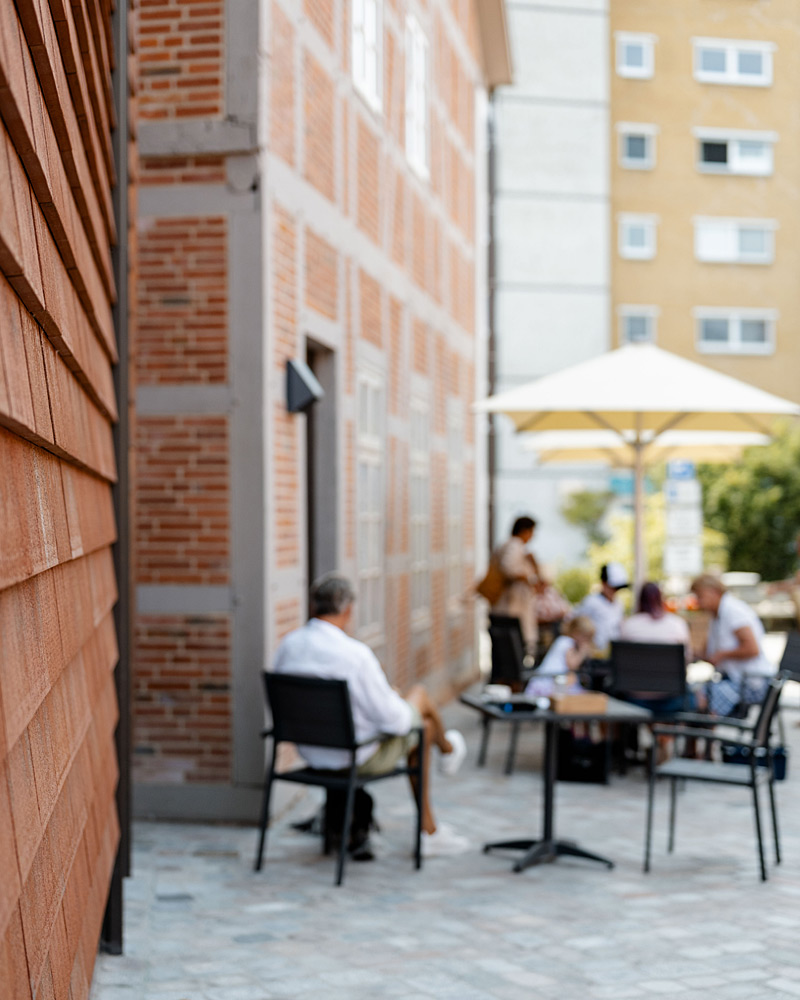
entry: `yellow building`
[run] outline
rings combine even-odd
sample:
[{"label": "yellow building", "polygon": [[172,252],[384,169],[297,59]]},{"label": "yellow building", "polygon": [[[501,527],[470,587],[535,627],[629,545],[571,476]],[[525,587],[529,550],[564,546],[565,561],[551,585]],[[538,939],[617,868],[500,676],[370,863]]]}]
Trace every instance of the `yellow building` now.
[{"label": "yellow building", "polygon": [[643,339],[789,398],[800,399],[800,287],[798,263],[800,176],[800,2],[795,0],[610,0],[611,76],[612,344]]}]

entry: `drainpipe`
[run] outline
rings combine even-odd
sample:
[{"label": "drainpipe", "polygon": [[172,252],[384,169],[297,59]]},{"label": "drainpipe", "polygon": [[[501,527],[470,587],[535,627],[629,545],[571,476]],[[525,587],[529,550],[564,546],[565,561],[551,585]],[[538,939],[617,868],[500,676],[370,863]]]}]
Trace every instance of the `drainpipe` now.
[{"label": "drainpipe", "polygon": [[[496,392],[496,253],[495,226],[496,198],[496,132],[494,91],[489,94],[487,125],[488,133],[487,142],[488,164],[487,168],[488,184],[488,262],[487,269],[488,291],[488,348],[487,352],[488,372],[488,391],[490,396]],[[487,456],[488,470],[488,528],[487,537],[490,555],[493,547],[496,499],[496,457],[497,451],[496,428],[496,415],[488,414]]]},{"label": "drainpipe", "polygon": [[131,809],[130,786],[130,660],[132,609],[130,546],[129,410],[128,279],[128,239],[129,219],[128,204],[129,100],[128,63],[128,0],[118,0],[112,16],[112,29],[116,59],[112,79],[117,124],[112,139],[117,183],[112,195],[118,243],[111,253],[117,296],[113,316],[119,359],[114,371],[114,385],[119,417],[113,433],[118,480],[112,491],[118,538],[112,551],[119,596],[113,612],[120,656],[114,673],[119,713],[115,742],[119,771],[116,797],[120,829],[120,837],[101,934],[101,948],[109,954],[122,955],[123,935],[123,880],[131,871],[130,825]]}]

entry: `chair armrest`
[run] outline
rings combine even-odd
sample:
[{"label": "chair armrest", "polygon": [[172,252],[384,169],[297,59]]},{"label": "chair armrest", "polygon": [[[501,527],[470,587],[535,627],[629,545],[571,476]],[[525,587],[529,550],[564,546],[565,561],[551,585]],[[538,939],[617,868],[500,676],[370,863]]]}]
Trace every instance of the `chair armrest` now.
[{"label": "chair armrest", "polygon": [[722,725],[744,730],[749,730],[754,727],[745,720],[728,717],[713,716],[705,714],[687,713],[676,713],[674,718],[681,723],[693,723],[709,725]]},{"label": "chair armrest", "polygon": [[714,730],[656,724],[652,728],[653,733],[658,735],[681,736],[692,738],[703,738],[736,746],[744,747],[752,749],[754,745],[748,740],[738,739],[727,737]]}]

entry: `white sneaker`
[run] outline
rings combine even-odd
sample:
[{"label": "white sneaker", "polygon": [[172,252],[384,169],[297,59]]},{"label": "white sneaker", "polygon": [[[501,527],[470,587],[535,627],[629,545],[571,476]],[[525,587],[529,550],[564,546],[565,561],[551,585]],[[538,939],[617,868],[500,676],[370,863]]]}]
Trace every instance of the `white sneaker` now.
[{"label": "white sneaker", "polygon": [[441,754],[439,758],[439,769],[441,773],[447,776],[452,776],[456,774],[465,760],[467,753],[467,748],[465,740],[462,734],[458,730],[453,729],[446,731],[445,736],[452,747],[452,751],[447,754]]},{"label": "white sneaker", "polygon": [[471,846],[469,841],[450,827],[445,825],[440,825],[434,834],[429,834],[423,831],[421,837],[421,855],[426,858],[461,854],[470,850]]}]

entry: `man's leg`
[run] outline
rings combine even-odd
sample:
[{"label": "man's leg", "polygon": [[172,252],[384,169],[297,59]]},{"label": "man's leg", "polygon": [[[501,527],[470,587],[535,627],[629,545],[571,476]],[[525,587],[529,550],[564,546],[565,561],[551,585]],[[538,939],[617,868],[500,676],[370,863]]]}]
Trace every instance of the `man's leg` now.
[{"label": "man's leg", "polygon": [[[425,688],[420,685],[414,685],[405,696],[405,700],[417,709],[426,727],[426,745],[430,746],[431,741],[445,754],[452,752],[453,747],[446,738],[444,726],[438,710],[430,698]],[[431,725],[429,738],[428,721]]]},{"label": "man's leg", "polygon": [[[424,781],[422,804],[422,827],[425,832],[431,834],[436,831],[436,824],[429,796],[430,751],[434,743],[445,755],[454,749],[446,737],[443,723],[437,708],[430,698],[425,688],[420,685],[414,685],[406,695],[404,699],[417,709],[423,722],[425,736],[422,766]],[[419,751],[416,747],[409,753],[409,762],[414,766],[418,761]],[[416,780],[412,778],[412,785],[416,792]]]},{"label": "man's leg", "polygon": [[[431,744],[435,737],[434,732],[435,728],[430,719],[423,719],[424,737],[424,750],[422,762],[423,783],[422,806],[422,830],[428,834],[434,834],[437,828],[430,801],[430,758]],[[409,766],[417,766],[419,762],[420,750],[417,745],[408,753]],[[416,796],[418,780],[415,775],[410,775],[410,779],[413,790]]]}]

